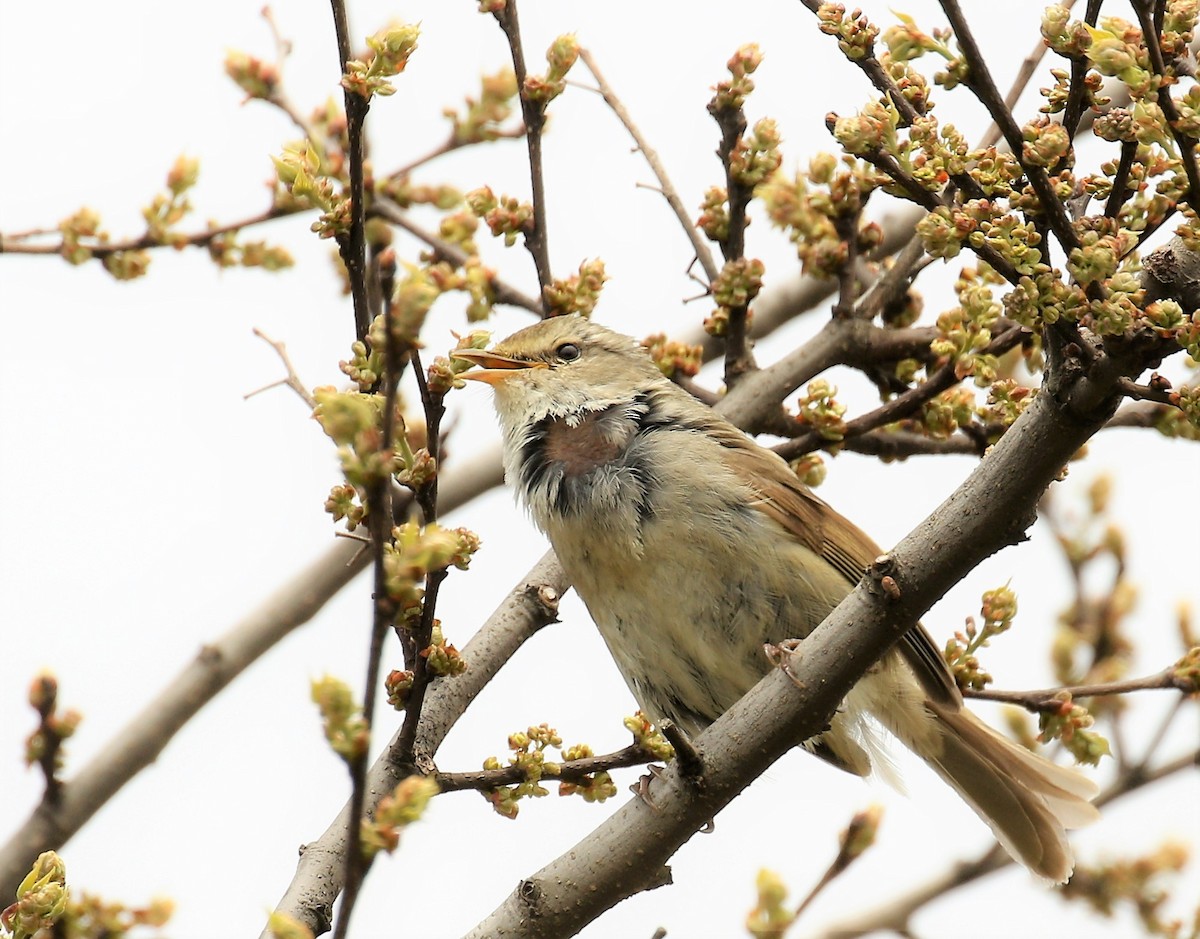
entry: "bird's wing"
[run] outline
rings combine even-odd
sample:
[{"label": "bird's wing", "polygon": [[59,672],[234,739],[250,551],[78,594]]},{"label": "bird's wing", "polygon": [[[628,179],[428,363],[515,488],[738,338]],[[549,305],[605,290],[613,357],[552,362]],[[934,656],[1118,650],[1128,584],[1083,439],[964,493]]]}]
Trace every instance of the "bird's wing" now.
[{"label": "bird's wing", "polygon": [[[731,424],[721,421],[706,429],[723,447],[722,455],[727,466],[754,489],[760,498],[755,506],[775,520],[800,542],[823,558],[843,576],[850,585],[856,585],[871,562],[883,552],[867,535],[813,494],[778,456],[756,444]],[[961,697],[951,673],[934,641],[922,625],[916,624],[906,634],[898,647],[932,701],[957,708],[961,705]]]}]

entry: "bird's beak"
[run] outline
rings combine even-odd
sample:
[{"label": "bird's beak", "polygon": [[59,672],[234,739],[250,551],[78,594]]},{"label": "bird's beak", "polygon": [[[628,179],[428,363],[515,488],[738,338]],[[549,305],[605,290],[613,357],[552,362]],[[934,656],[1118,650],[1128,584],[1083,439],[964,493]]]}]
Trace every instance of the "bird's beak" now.
[{"label": "bird's beak", "polygon": [[549,367],[543,362],[514,358],[483,350],[463,350],[452,353],[454,358],[470,362],[481,367],[479,371],[461,372],[460,378],[480,381],[492,385],[496,385],[517,374],[517,370]]}]

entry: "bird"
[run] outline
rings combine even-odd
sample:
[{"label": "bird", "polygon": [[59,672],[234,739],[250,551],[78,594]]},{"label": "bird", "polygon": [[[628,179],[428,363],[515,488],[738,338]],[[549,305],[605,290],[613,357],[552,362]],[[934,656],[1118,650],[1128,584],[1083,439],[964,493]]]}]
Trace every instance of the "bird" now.
[{"label": "bird", "polygon": [[[643,713],[654,722],[670,721],[696,736],[741,698],[770,668],[763,645],[807,636],[857,584],[868,564],[883,553],[865,533],[811,492],[784,461],[667,378],[636,340],[574,314],[545,319],[484,350],[457,350],[453,356],[475,366],[459,376],[490,385],[503,436],[505,476],[537,527],[546,535]],[[1096,820],[1096,784],[1078,771],[1055,764],[1008,739],[971,713],[931,635],[919,623],[853,687],[823,733],[798,745],[855,776],[888,775],[888,754],[879,725],[921,758],[982,818],[1011,857],[1048,882],[1065,883],[1075,866],[1066,831]]]}]

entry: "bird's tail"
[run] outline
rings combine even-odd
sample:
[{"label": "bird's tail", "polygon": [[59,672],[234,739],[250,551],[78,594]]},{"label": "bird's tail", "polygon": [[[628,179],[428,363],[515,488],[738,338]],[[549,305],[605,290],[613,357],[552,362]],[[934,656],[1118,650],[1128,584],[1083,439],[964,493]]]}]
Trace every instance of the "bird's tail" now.
[{"label": "bird's tail", "polygon": [[926,702],[940,732],[929,744],[913,748],[983,819],[1009,854],[1036,874],[1055,883],[1065,883],[1074,868],[1074,858],[1064,830],[1083,827],[1100,817],[1097,809],[1091,803],[1099,788],[1089,779],[1074,770],[1054,764],[1006,738],[966,710]]}]

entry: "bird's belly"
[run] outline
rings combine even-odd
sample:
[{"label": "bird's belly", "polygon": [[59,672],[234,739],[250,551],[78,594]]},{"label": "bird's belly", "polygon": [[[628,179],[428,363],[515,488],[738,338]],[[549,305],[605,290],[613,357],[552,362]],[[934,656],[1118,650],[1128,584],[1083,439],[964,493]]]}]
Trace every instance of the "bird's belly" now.
[{"label": "bird's belly", "polygon": [[760,512],[739,505],[708,513],[703,529],[680,530],[677,513],[660,512],[635,524],[614,525],[611,515],[603,523],[547,530],[565,569],[590,612],[639,705],[653,719],[669,718],[693,734],[715,720],[754,685],[769,668],[762,644],[807,635],[850,588],[844,579]]}]

